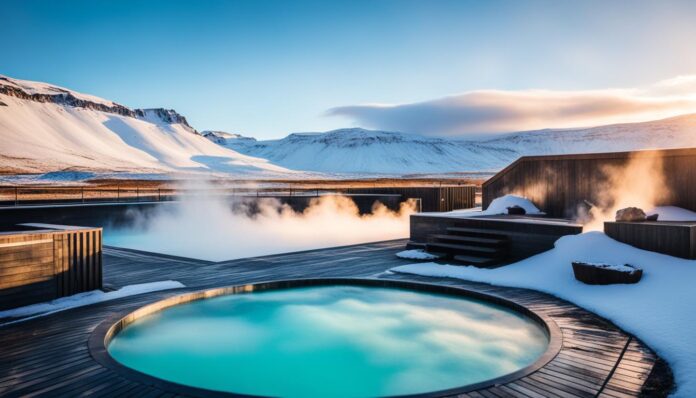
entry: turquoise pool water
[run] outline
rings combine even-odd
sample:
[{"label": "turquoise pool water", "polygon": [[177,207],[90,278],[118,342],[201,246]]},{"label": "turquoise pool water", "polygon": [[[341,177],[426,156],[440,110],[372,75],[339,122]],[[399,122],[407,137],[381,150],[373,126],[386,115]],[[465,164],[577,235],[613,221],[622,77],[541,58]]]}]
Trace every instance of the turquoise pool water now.
[{"label": "turquoise pool water", "polygon": [[324,287],[306,287],[221,296],[175,306],[137,320],[115,336],[109,344],[108,351],[120,363],[150,375],[182,384],[208,389],[254,395],[289,397],[366,397],[423,393],[468,385],[511,373],[534,362],[547,348],[548,338],[544,330],[532,320],[514,311],[489,303],[466,298],[399,289],[339,285]]}]

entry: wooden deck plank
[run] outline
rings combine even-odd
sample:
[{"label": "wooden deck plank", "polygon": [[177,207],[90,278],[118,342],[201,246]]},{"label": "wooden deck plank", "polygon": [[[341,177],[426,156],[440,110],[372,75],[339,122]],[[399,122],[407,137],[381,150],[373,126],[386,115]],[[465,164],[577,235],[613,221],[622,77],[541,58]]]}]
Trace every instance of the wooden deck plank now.
[{"label": "wooden deck plank", "polygon": [[626,346],[629,336],[605,320],[570,303],[539,292],[515,288],[506,288],[459,280],[384,273],[387,269],[410,262],[396,257],[394,253],[403,249],[405,241],[401,240],[213,263],[194,259],[185,259],[108,247],[104,249],[104,283],[112,288],[167,279],[177,280],[186,285],[187,289],[147,293],[75,309],[0,328],[0,394],[7,396],[59,395],[68,396],[176,396],[176,391],[164,391],[139,383],[100,365],[91,358],[86,342],[95,327],[111,314],[157,301],[187,291],[244,283],[293,278],[322,277],[377,277],[456,286],[494,295],[517,302],[553,319],[561,329],[564,341],[561,353],[540,370],[514,382],[460,395],[473,398],[527,398],[555,396],[569,398],[600,396],[616,398],[638,395],[657,358],[651,350],[635,339]]}]

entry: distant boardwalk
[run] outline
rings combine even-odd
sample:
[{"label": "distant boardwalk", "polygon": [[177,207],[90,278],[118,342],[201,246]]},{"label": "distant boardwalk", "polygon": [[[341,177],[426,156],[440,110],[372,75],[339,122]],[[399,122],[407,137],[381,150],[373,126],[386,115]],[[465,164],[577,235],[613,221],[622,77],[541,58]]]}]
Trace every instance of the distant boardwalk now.
[{"label": "distant boardwalk", "polygon": [[119,312],[134,309],[146,304],[187,291],[266,280],[311,277],[369,277],[392,278],[456,286],[512,300],[552,319],[561,329],[563,341],[561,352],[546,365],[528,376],[483,390],[460,395],[464,397],[637,397],[643,388],[650,397],[672,381],[651,375],[657,359],[654,353],[642,343],[605,320],[574,305],[542,293],[522,289],[504,288],[458,280],[438,279],[382,273],[391,268],[409,262],[396,258],[395,253],[403,248],[405,241],[400,240],[214,263],[106,247],[104,251],[105,284],[117,288],[125,285],[171,279],[184,283],[188,288],[171,291],[149,293],[63,312],[21,323],[0,327],[0,396],[45,396],[130,396],[167,397],[178,396],[177,391],[153,384],[143,384],[127,374],[102,366],[91,357],[87,344],[97,325]]}]

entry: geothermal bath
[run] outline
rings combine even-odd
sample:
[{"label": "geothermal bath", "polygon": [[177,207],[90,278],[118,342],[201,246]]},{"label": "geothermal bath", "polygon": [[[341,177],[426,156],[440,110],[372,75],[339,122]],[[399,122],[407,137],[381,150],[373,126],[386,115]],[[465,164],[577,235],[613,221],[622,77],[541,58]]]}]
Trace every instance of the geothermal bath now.
[{"label": "geothermal bath", "polygon": [[530,366],[549,348],[549,335],[542,322],[503,305],[465,295],[446,294],[404,285],[390,286],[384,281],[312,283],[289,281],[298,283],[262,284],[229,290],[230,288],[177,299],[146,311],[113,329],[106,340],[108,354],[123,366],[166,381],[200,389],[261,396],[304,397],[367,397],[418,394],[455,389],[496,379]]}]

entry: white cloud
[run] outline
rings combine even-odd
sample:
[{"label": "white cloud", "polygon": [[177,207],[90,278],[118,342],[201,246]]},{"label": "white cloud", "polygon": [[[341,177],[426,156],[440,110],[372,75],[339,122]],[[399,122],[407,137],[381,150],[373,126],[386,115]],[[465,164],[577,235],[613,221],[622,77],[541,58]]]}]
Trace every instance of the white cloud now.
[{"label": "white cloud", "polygon": [[649,86],[640,88],[566,91],[538,90],[505,91],[499,90],[478,90],[417,103],[397,104],[368,104],[336,107],[329,110],[328,115],[347,117],[363,127],[440,136],[450,136],[554,128],[583,127],[614,123],[644,121],[687,113],[696,112],[696,75],[687,75],[665,80]]}]

